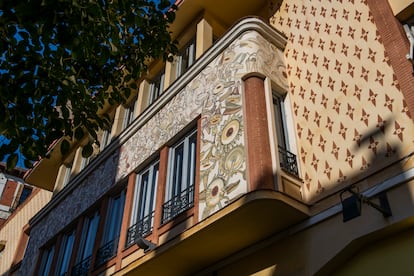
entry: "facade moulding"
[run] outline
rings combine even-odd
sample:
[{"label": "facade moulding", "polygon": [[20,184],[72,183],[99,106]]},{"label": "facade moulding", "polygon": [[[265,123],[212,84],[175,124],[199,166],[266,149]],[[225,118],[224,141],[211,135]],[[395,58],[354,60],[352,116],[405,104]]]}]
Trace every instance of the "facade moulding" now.
[{"label": "facade moulding", "polygon": [[196,61],[179,79],[171,84],[168,88],[151,107],[151,109],[147,108],[124,132],[114,139],[108,147],[70,182],[67,187],[57,194],[54,197],[36,216],[31,219],[30,224],[32,226],[37,224],[67,196],[83,182],[95,170],[106,160],[112,156],[118,154],[121,147],[124,144],[158,112],[169,102],[210,63],[216,58],[234,41],[244,33],[253,31],[258,33],[266,39],[267,41],[283,51],[287,42],[286,37],[281,33],[260,19],[255,17],[247,17],[234,24],[233,27]]}]

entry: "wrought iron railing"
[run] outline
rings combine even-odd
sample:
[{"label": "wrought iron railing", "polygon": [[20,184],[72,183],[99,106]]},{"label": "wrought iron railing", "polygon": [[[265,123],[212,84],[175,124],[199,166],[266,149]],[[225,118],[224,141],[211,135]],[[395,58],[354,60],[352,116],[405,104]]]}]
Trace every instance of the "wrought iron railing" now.
[{"label": "wrought iron railing", "polygon": [[129,228],[127,234],[126,247],[133,245],[138,237],[143,237],[151,233],[153,228],[153,225],[154,211],[153,211],[135,224]]},{"label": "wrought iron railing", "polygon": [[74,276],[83,276],[88,274],[91,263],[92,256],[90,256],[84,259],[73,267],[72,270],[71,275]]},{"label": "wrought iron railing", "polygon": [[98,249],[94,266],[96,267],[94,268],[98,267],[113,257],[117,254],[118,244],[119,238],[116,238],[108,242]]},{"label": "wrought iron railing", "polygon": [[163,204],[163,210],[162,219],[161,223],[163,224],[169,221],[181,213],[188,209],[192,207],[194,203],[194,186],[190,186],[179,194]]},{"label": "wrought iron railing", "polygon": [[299,176],[298,171],[297,160],[296,155],[292,153],[281,147],[279,147],[279,152],[280,164],[281,168],[285,170],[291,174],[296,175],[294,176]]}]

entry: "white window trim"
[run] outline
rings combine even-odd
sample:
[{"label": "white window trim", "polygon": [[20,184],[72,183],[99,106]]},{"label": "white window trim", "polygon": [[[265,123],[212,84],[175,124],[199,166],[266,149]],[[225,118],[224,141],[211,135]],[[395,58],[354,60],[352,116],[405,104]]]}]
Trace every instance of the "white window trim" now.
[{"label": "white window trim", "polygon": [[111,129],[105,129],[103,131],[100,143],[100,151],[103,151],[111,142],[112,137],[111,133]]},{"label": "white window trim", "polygon": [[[140,196],[142,187],[142,176],[148,172],[149,172],[148,180],[149,179],[151,183],[148,185],[154,188],[149,195],[148,192],[145,196],[146,207],[145,208],[148,214],[144,214],[144,217],[149,214],[153,211],[155,211],[156,198],[157,194],[157,189],[159,173],[159,167],[160,161],[158,157],[156,160],[152,162],[149,166],[144,169],[137,174],[134,195],[134,201],[131,220],[130,221],[130,226],[135,225],[139,220],[144,218],[139,217],[141,201],[142,200]],[[155,183],[153,183],[155,169],[158,165],[158,169],[157,174],[155,177]],[[152,196],[152,206],[147,206],[151,200]],[[151,227],[153,224],[153,217],[151,220]]]},{"label": "white window trim", "polygon": [[132,122],[135,118],[135,114],[137,98],[136,96],[129,104],[128,106],[124,108],[124,116],[122,124],[122,130],[126,129]]},{"label": "white window trim", "polygon": [[64,164],[64,167],[65,171],[62,184],[62,188],[66,186],[70,181],[72,173],[72,166],[74,165],[70,164]]},{"label": "white window trim", "polygon": [[[195,129],[190,132],[177,143],[169,149],[168,164],[168,168],[166,189],[164,202],[169,201],[173,196],[173,192],[172,190],[173,186],[174,168],[175,164],[174,160],[175,154],[175,149],[182,144],[184,144],[183,157],[183,164],[188,164],[189,154],[191,150],[189,145],[190,137],[197,133],[197,129]],[[189,169],[191,174],[190,181],[194,181],[195,168],[189,168],[188,166],[184,166],[182,175],[181,184],[181,191],[186,189],[195,184],[196,183],[187,183],[186,179],[188,176],[188,171]],[[190,166],[191,165],[196,162],[191,162]],[[194,157],[196,159],[196,151]]]},{"label": "white window trim", "polygon": [[182,62],[183,58],[182,58],[188,48],[189,50],[189,58],[188,65],[185,69],[185,72],[195,61],[195,50],[196,52],[195,38],[192,38],[184,47],[180,52],[177,58],[176,74],[176,78],[177,78],[184,74],[184,72],[182,72],[183,67]]},{"label": "white window trim", "polygon": [[[148,105],[150,105],[155,102],[164,91],[165,77],[165,68],[163,68],[159,74],[157,74],[155,78],[150,83],[148,101]],[[154,95],[155,94],[154,92],[157,87],[157,86],[155,83],[156,80],[157,82],[159,77],[160,79],[160,80],[158,88],[159,88],[158,94],[155,98]]]},{"label": "white window trim", "polygon": [[[297,149],[297,145],[295,133],[295,128],[293,120],[293,115],[290,103],[291,102],[290,95],[284,91],[273,87],[272,83],[270,78],[266,77],[264,81],[265,94],[266,104],[266,108],[270,142],[272,165],[272,169],[275,176],[279,173],[280,167],[278,144],[277,139],[275,117],[273,105],[273,91],[279,92],[278,96],[282,97],[281,106],[284,120],[282,120],[286,142],[286,149],[297,156],[297,161],[298,171],[300,174],[300,163],[298,158]],[[276,186],[280,190],[281,187]]]}]

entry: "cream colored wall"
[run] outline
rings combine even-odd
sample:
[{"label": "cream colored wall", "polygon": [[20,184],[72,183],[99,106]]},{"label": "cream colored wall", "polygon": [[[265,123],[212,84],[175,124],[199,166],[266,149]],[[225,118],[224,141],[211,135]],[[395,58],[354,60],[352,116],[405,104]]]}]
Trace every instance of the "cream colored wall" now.
[{"label": "cream colored wall", "polygon": [[408,109],[392,68],[366,1],[356,1],[352,3],[348,1],[283,1],[280,8],[270,20],[271,25],[285,34],[289,39],[284,53],[286,58],[288,81],[298,145],[298,158],[304,183],[302,193],[307,201],[312,202],[333,193],[374,173],[382,173],[385,167],[413,152],[414,125],[408,114]]},{"label": "cream colored wall", "polygon": [[412,0],[388,0],[395,16],[397,16],[411,5],[414,5],[414,1]]},{"label": "cream colored wall", "polygon": [[355,276],[376,275],[412,275],[414,271],[413,267],[414,245],[414,233],[413,228],[405,232],[397,234],[389,238],[375,242],[362,248],[347,262],[341,265],[339,269],[335,271],[335,275],[340,276],[344,276],[351,275]]},{"label": "cream colored wall", "polygon": [[23,228],[36,213],[51,199],[52,193],[41,189],[38,193],[34,192],[33,196],[29,197],[27,202],[24,203],[24,205],[17,209],[15,212],[2,228],[0,230],[0,240],[6,240],[5,250],[0,254],[0,275],[2,275],[9,270],[14,258],[15,254]]},{"label": "cream colored wall", "polygon": [[[410,180],[387,192],[393,215],[385,220],[380,212],[364,203],[361,216],[345,223],[342,220],[342,213],[333,209],[319,215],[319,218],[311,218],[296,226],[252,246],[222,261],[215,267],[208,268],[212,271],[217,271],[219,276],[246,275],[254,275],[260,273],[259,275],[298,275],[302,276],[319,274],[317,275],[412,275],[406,271],[412,272],[412,260],[414,244],[413,222],[414,211],[412,207],[414,200],[414,181]],[[333,268],[339,268],[338,273],[332,273],[332,270],[322,270],[333,261]],[[401,234],[404,229],[409,229],[405,234]],[[358,252],[365,249],[362,253],[358,255]],[[319,221],[323,216],[327,217]]]}]

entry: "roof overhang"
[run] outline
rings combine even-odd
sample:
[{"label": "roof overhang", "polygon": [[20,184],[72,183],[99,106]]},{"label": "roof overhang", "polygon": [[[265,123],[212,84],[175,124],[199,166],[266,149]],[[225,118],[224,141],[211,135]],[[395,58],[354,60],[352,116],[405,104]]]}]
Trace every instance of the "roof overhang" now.
[{"label": "roof overhang", "polygon": [[49,191],[53,191],[55,183],[56,178],[63,158],[61,153],[60,148],[61,141],[59,140],[52,146],[50,151],[48,157],[43,158],[34,164],[33,168],[28,171],[24,177],[25,182],[39,188],[44,189]]},{"label": "roof overhang", "polygon": [[188,29],[188,27],[194,25],[194,20],[199,16],[205,16],[214,19],[215,23],[219,23],[221,27],[227,29],[241,18],[249,16],[257,16],[266,20],[269,18],[270,12],[271,2],[273,2],[273,6],[276,6],[275,1],[265,0],[245,1],[247,0],[227,0],[224,2],[220,0],[184,0],[182,1],[178,1],[178,9],[176,13],[176,19],[170,27],[173,37],[176,38],[184,29]]},{"label": "roof overhang", "polygon": [[267,190],[259,190],[244,195],[221,210],[190,228],[178,236],[158,247],[130,264],[120,271],[117,275],[191,275],[213,264],[230,256],[236,252],[302,221],[308,217],[308,208],[303,204],[279,192]]}]

